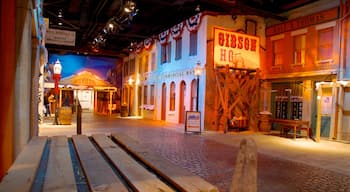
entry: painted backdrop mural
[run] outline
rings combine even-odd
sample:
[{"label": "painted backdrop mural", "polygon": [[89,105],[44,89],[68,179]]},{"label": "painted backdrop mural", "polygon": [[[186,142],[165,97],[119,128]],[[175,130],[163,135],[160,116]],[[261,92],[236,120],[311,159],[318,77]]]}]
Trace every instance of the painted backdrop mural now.
[{"label": "painted backdrop mural", "polygon": [[99,77],[113,85],[117,87],[116,78],[116,67],[117,59],[113,58],[101,57],[88,56],[70,55],[61,55],[53,54],[49,56],[48,64],[45,67],[45,75],[44,77],[46,82],[52,82],[53,66],[58,58],[61,63],[62,67],[62,71],[61,78],[63,79],[79,73],[85,71],[89,72]]}]

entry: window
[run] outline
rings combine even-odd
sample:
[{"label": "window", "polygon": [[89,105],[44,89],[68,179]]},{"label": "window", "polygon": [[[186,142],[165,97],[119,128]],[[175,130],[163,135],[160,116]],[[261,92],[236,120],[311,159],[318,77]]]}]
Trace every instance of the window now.
[{"label": "window", "polygon": [[247,19],[245,23],[246,23],[246,34],[253,35],[255,36],[256,34],[256,25],[257,25],[256,21]]},{"label": "window", "polygon": [[275,66],[282,65],[283,63],[283,41],[284,40],[281,39],[273,41],[273,66]]},{"label": "window", "polygon": [[141,56],[138,60],[138,73],[141,74],[144,72],[143,67],[142,57]]},{"label": "window", "polygon": [[150,85],[150,105],[154,105],[154,85]]},{"label": "window", "polygon": [[304,64],[305,62],[305,57],[306,39],[306,35],[304,34],[300,35],[297,35],[293,37],[294,45],[294,64]]},{"label": "window", "polygon": [[151,58],[152,56],[151,61],[151,71],[155,70],[156,68],[156,56],[154,52],[153,51]]},{"label": "window", "polygon": [[147,104],[148,103],[147,100],[147,95],[148,87],[146,84],[144,87],[143,100],[143,104]]},{"label": "window", "polygon": [[128,70],[129,66],[128,65],[128,61],[125,61],[124,64],[124,76],[128,76],[129,74],[128,75]]},{"label": "window", "polygon": [[144,71],[146,74],[149,70],[147,69],[149,68],[148,65],[149,59],[149,55],[146,55],[144,61]]},{"label": "window", "polygon": [[182,45],[182,39],[180,38],[176,40],[175,56],[175,60],[177,60],[181,59]]},{"label": "window", "polygon": [[176,97],[175,92],[175,84],[173,81],[170,85],[170,106],[169,110],[171,111],[175,111],[175,95]]},{"label": "window", "polygon": [[131,59],[129,65],[130,65],[129,68],[129,75],[133,75],[135,72],[135,59]]},{"label": "window", "polygon": [[170,62],[171,54],[171,42],[168,42],[168,43],[161,46],[161,63],[163,63]]},{"label": "window", "polygon": [[192,56],[197,55],[197,31],[193,31],[195,32],[190,32],[190,48],[189,52],[190,50],[189,55]]},{"label": "window", "polygon": [[333,43],[333,28],[327,28],[318,31],[318,60],[323,60],[332,59]]},{"label": "window", "polygon": [[126,104],[128,101],[128,89],[127,88],[123,88],[122,97],[123,104]]}]

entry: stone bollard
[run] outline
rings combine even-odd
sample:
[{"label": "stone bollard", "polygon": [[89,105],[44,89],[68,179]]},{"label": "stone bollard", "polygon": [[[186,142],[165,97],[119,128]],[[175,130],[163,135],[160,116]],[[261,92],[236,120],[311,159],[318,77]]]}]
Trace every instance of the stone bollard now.
[{"label": "stone bollard", "polygon": [[257,149],[255,141],[252,139],[243,139],[240,144],[240,147],[236,161],[235,169],[230,188],[229,192],[257,192]]}]

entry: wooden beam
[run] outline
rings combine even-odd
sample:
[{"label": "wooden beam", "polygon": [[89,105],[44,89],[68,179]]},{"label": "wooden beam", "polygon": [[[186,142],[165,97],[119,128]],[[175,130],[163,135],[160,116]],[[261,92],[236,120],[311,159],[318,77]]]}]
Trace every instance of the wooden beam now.
[{"label": "wooden beam", "polygon": [[128,154],[105,135],[99,134],[101,135],[93,135],[93,138],[99,146],[112,162],[124,176],[128,179],[130,183],[136,191],[169,192],[174,190],[172,189],[163,182],[153,174],[147,170],[142,166],[138,163]]},{"label": "wooden beam", "polygon": [[53,192],[66,191],[71,191],[69,192],[77,191],[74,174],[69,150],[67,137],[63,136],[54,136],[51,140],[50,150],[45,181],[43,187],[43,191]]},{"label": "wooden beam", "polygon": [[24,148],[22,152],[19,154],[14,163],[10,168],[0,184],[0,191],[16,192],[25,191],[30,191],[36,175],[45,146],[47,142],[47,137],[33,137],[30,141]]},{"label": "wooden beam", "polygon": [[128,192],[128,189],[123,185],[121,181],[112,170],[108,164],[99,153],[90,141],[88,137],[84,135],[74,135],[72,137],[78,156],[85,174],[88,181],[89,186],[92,191],[109,191],[124,192]]}]

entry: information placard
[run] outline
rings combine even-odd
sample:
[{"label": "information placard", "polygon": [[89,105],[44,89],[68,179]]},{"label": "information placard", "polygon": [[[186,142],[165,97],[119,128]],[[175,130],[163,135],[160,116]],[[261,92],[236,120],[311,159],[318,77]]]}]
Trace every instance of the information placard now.
[{"label": "information placard", "polygon": [[185,132],[194,132],[201,133],[201,113],[197,111],[186,111],[185,128]]}]

